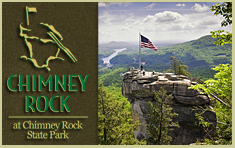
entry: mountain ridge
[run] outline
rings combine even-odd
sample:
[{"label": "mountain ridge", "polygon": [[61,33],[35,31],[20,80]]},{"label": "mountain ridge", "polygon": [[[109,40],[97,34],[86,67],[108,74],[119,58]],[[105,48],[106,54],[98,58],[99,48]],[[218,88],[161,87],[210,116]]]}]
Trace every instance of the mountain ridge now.
[{"label": "mountain ridge", "polygon": [[[213,44],[217,39],[211,37],[210,35],[206,35],[199,38],[195,40],[192,40],[187,42],[179,43],[163,47],[159,47],[157,52],[151,49],[145,48],[141,48],[141,61],[145,63],[144,67],[148,70],[153,70],[161,72],[165,71],[171,67],[170,56],[174,56],[178,59],[185,63],[189,68],[189,72],[194,73],[195,77],[201,74],[198,73],[203,73],[209,77],[213,76],[214,72],[210,68],[217,66],[215,65],[229,63],[232,58],[232,45],[228,44],[220,46]],[[110,67],[113,69],[123,67],[139,67],[138,60],[139,55],[139,51],[138,47],[136,48],[128,48],[124,51],[118,54],[117,56],[110,60],[110,63],[114,65],[114,67]],[[99,58],[102,54],[99,50]],[[102,61],[98,63],[102,64]]]}]

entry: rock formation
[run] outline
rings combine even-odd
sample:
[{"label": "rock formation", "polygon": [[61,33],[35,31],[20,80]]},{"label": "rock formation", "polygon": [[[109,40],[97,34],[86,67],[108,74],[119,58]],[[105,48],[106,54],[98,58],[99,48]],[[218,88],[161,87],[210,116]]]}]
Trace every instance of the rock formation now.
[{"label": "rock formation", "polygon": [[[195,113],[201,112],[200,108],[210,107],[210,100],[208,96],[200,94],[200,92],[196,90],[188,89],[189,85],[196,84],[196,82],[191,82],[186,76],[180,75],[175,75],[171,73],[159,73],[145,72],[145,76],[137,70],[130,70],[123,75],[122,86],[122,94],[127,98],[131,105],[132,118],[134,119],[133,123],[138,120],[141,124],[138,128],[134,133],[136,139],[140,140],[148,137],[146,130],[146,126],[149,122],[148,117],[148,102],[153,100],[154,93],[159,91],[162,86],[167,92],[167,94],[172,94],[170,106],[173,112],[178,113],[178,116],[173,118],[173,122],[178,122],[180,126],[179,128],[169,127],[175,129],[171,132],[172,136],[171,144],[175,144],[180,145],[194,143],[199,139],[201,139],[206,135],[201,128],[195,126]],[[206,120],[213,126],[210,127],[216,127],[216,114],[211,111],[207,111],[203,114]]]}]

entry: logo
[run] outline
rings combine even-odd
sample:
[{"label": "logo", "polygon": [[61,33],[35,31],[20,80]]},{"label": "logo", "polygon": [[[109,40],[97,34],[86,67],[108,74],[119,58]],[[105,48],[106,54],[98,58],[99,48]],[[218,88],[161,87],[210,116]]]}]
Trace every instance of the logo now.
[{"label": "logo", "polygon": [[[64,59],[58,56],[61,50],[74,62],[77,62],[77,60],[70,50],[64,46],[61,42],[63,39],[62,35],[55,29],[53,25],[50,25],[46,23],[41,22],[40,25],[44,26],[42,27],[46,27],[51,31],[47,32],[47,33],[50,38],[49,39],[45,39],[34,36],[29,36],[26,34],[24,34],[24,31],[28,31],[27,32],[31,31],[31,29],[25,28],[22,26],[23,24],[22,22],[19,26],[20,32],[19,36],[23,38],[24,38],[24,40],[29,52],[29,57],[28,57],[24,55],[20,57],[20,58],[31,61],[36,68],[46,68],[49,72],[50,70],[49,65],[49,61],[58,59],[64,61]],[[33,56],[33,47],[31,43],[30,44],[29,39],[36,40],[38,40],[43,43],[50,43],[48,42],[55,43],[58,47],[57,51],[54,56],[49,56],[43,65],[40,66],[37,61]],[[29,25],[29,18],[28,14],[29,12],[33,12],[35,13],[37,12],[36,7],[27,7],[26,5],[26,14],[27,28]]]}]

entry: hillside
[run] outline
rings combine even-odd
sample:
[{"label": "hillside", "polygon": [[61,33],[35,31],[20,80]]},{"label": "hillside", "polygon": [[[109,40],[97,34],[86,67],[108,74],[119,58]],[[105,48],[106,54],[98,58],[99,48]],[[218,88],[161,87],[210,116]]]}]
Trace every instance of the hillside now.
[{"label": "hillside", "polygon": [[99,51],[98,55],[99,61],[98,60],[99,65],[103,63],[103,61],[101,59],[105,57],[109,57],[108,56],[115,52],[114,49],[126,48],[130,49],[128,50],[134,49],[139,46],[136,46],[127,42],[120,42],[112,41],[106,44],[99,44]]},{"label": "hillside", "polygon": [[[210,69],[216,65],[224,63],[229,63],[232,56],[232,44],[220,46],[213,44],[216,40],[209,35],[200,38],[199,39],[177,44],[171,45],[164,47],[159,47],[157,51],[149,49],[142,49],[141,54],[141,62],[145,62],[144,69],[151,71],[153,70],[161,72],[165,71],[171,67],[169,57],[174,55],[178,59],[185,63],[189,67],[188,71],[195,77],[202,78],[202,74],[206,78],[212,77],[215,72]],[[138,48],[127,48],[127,50],[122,52],[118,55],[109,61],[115,66],[110,68],[113,69],[122,67],[126,68],[130,67],[134,67],[138,68],[138,61],[139,57]],[[99,56],[102,55],[99,51]]]},{"label": "hillside", "polygon": [[99,47],[104,48],[120,48],[134,46],[127,42],[120,42],[112,41],[106,44],[100,44]]}]

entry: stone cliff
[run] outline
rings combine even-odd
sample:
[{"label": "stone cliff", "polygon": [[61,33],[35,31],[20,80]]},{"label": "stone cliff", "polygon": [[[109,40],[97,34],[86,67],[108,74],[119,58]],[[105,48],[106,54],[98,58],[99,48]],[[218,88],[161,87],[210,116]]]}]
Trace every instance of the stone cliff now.
[{"label": "stone cliff", "polygon": [[[141,124],[138,128],[134,133],[136,139],[140,140],[148,137],[146,130],[146,126],[149,122],[148,117],[148,102],[153,100],[154,93],[160,90],[160,87],[163,87],[167,92],[167,94],[172,94],[170,106],[172,107],[172,111],[179,114],[178,116],[173,118],[173,122],[178,122],[180,126],[179,128],[175,128],[171,133],[172,135],[172,139],[171,144],[176,144],[178,145],[194,143],[199,139],[203,138],[206,134],[198,127],[194,126],[195,117],[195,113],[200,112],[200,108],[210,107],[210,100],[208,96],[200,94],[200,92],[196,90],[188,89],[189,85],[196,84],[196,82],[191,82],[187,77],[182,75],[178,76],[171,73],[159,73],[145,72],[145,76],[137,70],[130,70],[123,75],[122,86],[122,94],[127,98],[131,105],[132,118],[134,119],[133,123],[138,120]],[[215,113],[211,111],[206,111],[204,114],[205,120],[215,127],[217,122]]]}]

